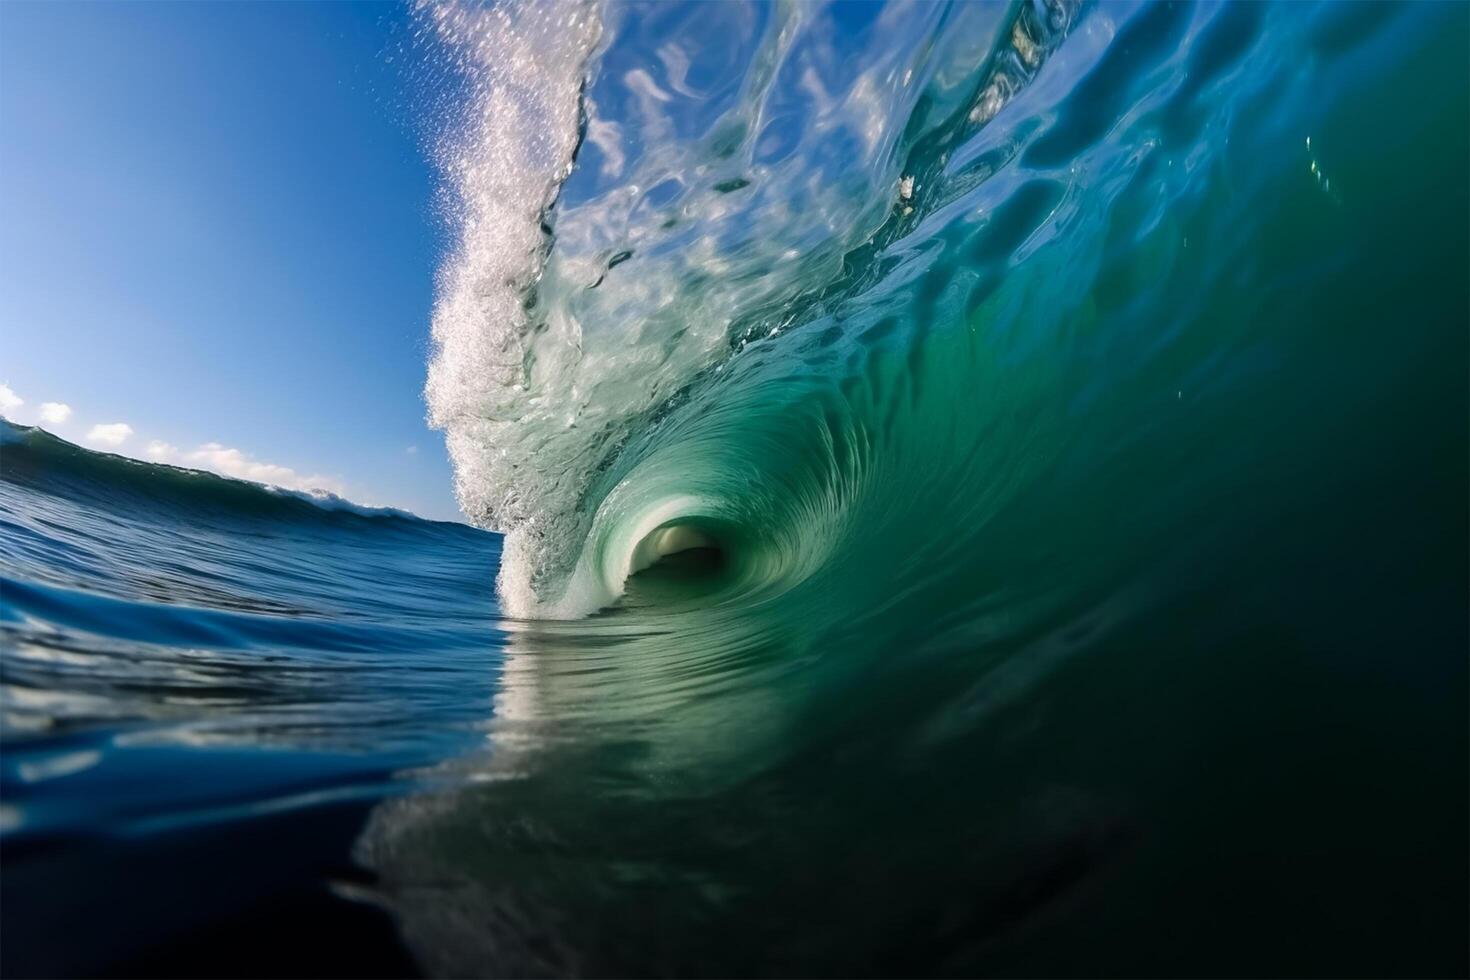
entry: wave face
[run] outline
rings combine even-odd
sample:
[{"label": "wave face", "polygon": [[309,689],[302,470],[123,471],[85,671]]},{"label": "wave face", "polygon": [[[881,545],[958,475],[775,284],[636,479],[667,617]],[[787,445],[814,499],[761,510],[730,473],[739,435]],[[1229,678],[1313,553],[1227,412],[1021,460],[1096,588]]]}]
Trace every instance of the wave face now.
[{"label": "wave face", "polygon": [[[746,586],[779,587],[820,566],[867,496],[860,461],[892,399],[862,403],[893,373],[915,369],[935,312],[906,303],[917,263],[959,232],[955,247],[988,254],[992,274],[1058,210],[1064,184],[1039,176],[1024,187],[1008,178],[977,187],[1026,146],[1008,129],[1025,120],[1024,104],[996,123],[1067,33],[1075,3],[1031,8],[875,8],[863,14],[810,7],[734,8],[679,15],[546,4],[515,11],[435,7],[425,16],[466,79],[465,126],[442,139],[439,152],[457,203],[461,241],[442,272],[428,395],[432,421],[446,429],[465,513],[509,535],[499,591],[512,615],[583,616],[617,599],[648,535],[663,526],[718,527],[722,551],[743,570]],[[593,50],[608,15],[623,37],[673,30],[652,74],[619,45]],[[952,219],[967,207],[1005,208],[1017,196],[1022,224],[984,232],[985,221]],[[930,274],[936,278],[980,270],[957,252]],[[922,431],[928,405],[915,405],[901,426]],[[803,472],[769,471],[771,459],[795,458]],[[784,419],[788,409],[817,412],[806,426]],[[975,306],[975,283],[958,304]]]},{"label": "wave face", "polygon": [[[580,617],[616,602],[662,529],[686,528],[730,562],[725,599],[765,597],[878,560],[895,580],[946,579],[979,551],[1003,566],[992,529],[1014,526],[1010,508],[1032,508],[1063,469],[1073,490],[1106,482],[1123,455],[1104,451],[1151,435],[1139,458],[1178,452],[1211,428],[1225,438],[1265,359],[1307,361],[1325,337],[1313,322],[1282,325],[1255,309],[1282,291],[1281,275],[1260,267],[1261,244],[1342,220],[1347,177],[1323,157],[1334,112],[1373,97],[1349,76],[1304,70],[1338,57],[1333,33],[1410,31],[1389,16],[1338,29],[1331,12],[1161,6],[1092,8],[1053,1],[998,5],[702,7],[684,11],[558,4],[522,8],[432,7],[423,15],[463,80],[461,118],[439,142],[460,238],[442,273],[427,394],[433,422],[446,431],[465,513],[508,536],[498,591],[514,617]],[[1084,508],[1065,490],[1039,547],[1052,547]],[[1216,455],[1126,498],[1133,507],[1186,478],[1203,480]],[[1307,87],[1328,79],[1342,92],[1318,112]],[[1196,518],[1181,506],[1153,518],[1151,534]],[[844,583],[839,591],[861,608],[869,599]]]}]

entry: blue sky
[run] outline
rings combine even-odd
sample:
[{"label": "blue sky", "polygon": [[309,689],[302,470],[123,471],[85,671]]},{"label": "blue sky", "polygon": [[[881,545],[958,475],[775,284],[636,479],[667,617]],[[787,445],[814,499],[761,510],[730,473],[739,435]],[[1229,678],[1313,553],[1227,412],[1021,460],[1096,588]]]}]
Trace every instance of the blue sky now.
[{"label": "blue sky", "polygon": [[445,235],[434,210],[434,176],[415,126],[401,42],[407,26],[404,8],[386,4],[6,3],[0,7],[0,378],[0,412],[93,447],[288,483],[319,482],[362,502],[403,506],[429,517],[456,519],[449,466],[439,434],[426,428],[421,397],[435,271]]}]

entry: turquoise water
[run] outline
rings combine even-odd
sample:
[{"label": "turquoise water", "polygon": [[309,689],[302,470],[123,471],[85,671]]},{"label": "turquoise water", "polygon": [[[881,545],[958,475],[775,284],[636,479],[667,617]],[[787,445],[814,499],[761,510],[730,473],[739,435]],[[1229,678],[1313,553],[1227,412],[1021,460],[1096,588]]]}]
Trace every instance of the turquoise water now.
[{"label": "turquoise water", "polygon": [[1460,5],[619,6],[425,10],[421,62],[450,221],[426,400],[454,455],[461,505],[489,533],[88,453],[37,431],[8,427],[0,453],[4,700],[3,897],[5,973],[1349,975],[1459,975],[1467,971],[1467,537],[1470,9]]}]

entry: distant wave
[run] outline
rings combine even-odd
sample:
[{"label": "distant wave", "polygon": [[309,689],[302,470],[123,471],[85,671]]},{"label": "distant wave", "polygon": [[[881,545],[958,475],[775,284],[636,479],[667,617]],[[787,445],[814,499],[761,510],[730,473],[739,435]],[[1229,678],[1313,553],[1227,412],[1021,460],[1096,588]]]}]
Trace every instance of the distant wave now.
[{"label": "distant wave", "polygon": [[361,505],[324,490],[302,491],[230,477],[209,471],[142,461],[121,455],[94,451],[78,446],[39,427],[25,426],[0,418],[0,479],[32,486],[48,492],[70,492],[77,495],[95,496],[104,505],[121,492],[197,507],[212,506],[279,515],[340,515],[375,519],[426,520],[402,509]]}]

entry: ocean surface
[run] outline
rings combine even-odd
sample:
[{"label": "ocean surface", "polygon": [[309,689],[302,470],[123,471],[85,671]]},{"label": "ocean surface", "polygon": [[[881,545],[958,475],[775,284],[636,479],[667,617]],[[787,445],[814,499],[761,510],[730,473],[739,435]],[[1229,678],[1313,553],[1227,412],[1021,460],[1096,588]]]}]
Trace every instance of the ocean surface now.
[{"label": "ocean surface", "polygon": [[423,6],[412,12],[407,75],[421,95],[425,147],[442,173],[445,238],[424,395],[455,462],[457,493],[470,527],[91,452],[34,428],[0,428],[0,969],[7,975],[1465,975],[1467,962],[1470,586],[1470,5],[1046,3]]}]

